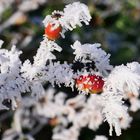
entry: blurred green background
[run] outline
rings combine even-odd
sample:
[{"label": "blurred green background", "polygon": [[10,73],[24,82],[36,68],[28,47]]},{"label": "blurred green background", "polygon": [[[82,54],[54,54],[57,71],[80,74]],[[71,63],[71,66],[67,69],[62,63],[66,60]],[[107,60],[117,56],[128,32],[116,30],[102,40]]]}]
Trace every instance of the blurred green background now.
[{"label": "blurred green background", "polygon": [[[80,1],[88,5],[92,18],[89,26],[84,25],[84,26],[80,28],[78,27],[71,32],[67,32],[65,39],[61,38],[56,42],[61,46],[63,46],[63,55],[58,55],[58,60],[65,61],[63,60],[72,61],[71,55],[72,51],[69,46],[74,43],[77,39],[83,43],[101,43],[104,50],[111,54],[111,64],[116,65],[133,61],[140,61],[140,0],[82,0]],[[16,44],[17,48],[23,51],[21,58],[23,60],[28,59],[32,60],[33,56],[36,52],[38,48],[40,42],[44,33],[44,27],[42,21],[47,14],[51,14],[52,11],[57,10],[62,10],[65,5],[69,3],[75,2],[77,0],[47,0],[43,3],[38,2],[36,8],[32,9],[32,5],[24,6],[23,5],[23,9],[19,8],[23,2],[28,0],[14,0],[2,10],[1,9],[2,6],[0,0],[0,39],[5,41],[3,48],[11,49],[12,44]],[[140,140],[140,132],[139,134],[140,126],[140,112],[136,112],[138,113],[132,114],[134,120],[130,128],[123,132],[123,134],[119,137],[114,136],[109,138],[111,140]],[[109,128],[107,124],[103,124],[97,132],[93,132],[85,128],[83,129],[79,138],[81,140],[92,140],[95,134],[103,134],[108,136],[108,130]],[[50,139],[51,135],[50,127],[46,126],[36,137],[37,140],[41,140]],[[2,129],[1,133],[10,126],[10,121],[9,117],[1,122]],[[34,3],[35,3],[35,0],[29,0]],[[1,111],[2,115],[5,111]],[[10,0],[4,0],[8,2]],[[40,138],[42,134],[43,138]]]}]

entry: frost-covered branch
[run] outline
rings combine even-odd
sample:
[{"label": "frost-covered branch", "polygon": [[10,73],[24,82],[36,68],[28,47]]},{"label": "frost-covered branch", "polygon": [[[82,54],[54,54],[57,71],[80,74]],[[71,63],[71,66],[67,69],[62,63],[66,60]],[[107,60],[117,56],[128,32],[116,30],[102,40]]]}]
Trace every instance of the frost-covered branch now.
[{"label": "frost-covered branch", "polygon": [[[17,50],[14,45],[11,50],[0,49],[0,109],[6,109],[6,106],[2,102],[6,100],[10,100],[12,109],[17,109],[14,118],[14,124],[12,130],[6,132],[3,139],[6,140],[6,133],[13,136],[17,135],[22,138],[33,139],[31,135],[26,135],[22,132],[22,128],[27,127],[30,131],[34,126],[36,120],[40,122],[40,124],[47,123],[54,126],[53,133],[53,140],[77,140],[81,129],[86,126],[95,132],[104,121],[108,121],[110,128],[110,135],[112,135],[113,127],[118,137],[121,133],[121,129],[125,129],[128,128],[132,119],[129,114],[129,111],[137,111],[140,107],[139,93],[140,89],[140,64],[137,62],[128,63],[127,65],[122,65],[113,67],[110,63],[110,54],[108,54],[101,48],[99,43],[89,44],[81,44],[78,40],[70,47],[74,50],[73,54],[75,57],[73,61],[69,63],[67,62],[59,62],[53,52],[55,51],[62,54],[63,47],[60,47],[55,41],[61,34],[62,38],[67,30],[72,30],[83,23],[88,24],[91,18],[89,11],[86,5],[79,2],[74,3],[66,6],[63,11],[55,11],[50,15],[46,16],[43,22],[45,27],[45,34],[37,52],[33,58],[33,62],[26,60],[22,63],[19,56],[22,52]],[[75,97],[68,99],[65,93],[61,92],[54,94],[55,90],[51,89],[46,92],[44,86],[48,81],[54,88],[57,84],[60,88],[62,84],[67,87],[71,87],[74,92],[74,87],[76,87],[79,93],[93,93],[88,97],[82,95],[78,95]],[[76,62],[83,64],[83,68],[76,70],[74,68]],[[127,99],[130,103],[130,107],[128,107],[124,104]],[[29,111],[31,106],[33,107],[34,113]],[[105,137],[97,137],[94,139],[105,139]],[[73,124],[68,130],[67,127],[71,123]],[[28,95],[29,97],[23,98],[23,95]],[[28,116],[24,119],[23,114]],[[90,64],[90,70],[87,65],[87,64]],[[30,118],[32,121],[29,127]],[[2,45],[3,41],[0,41],[0,45]]]}]

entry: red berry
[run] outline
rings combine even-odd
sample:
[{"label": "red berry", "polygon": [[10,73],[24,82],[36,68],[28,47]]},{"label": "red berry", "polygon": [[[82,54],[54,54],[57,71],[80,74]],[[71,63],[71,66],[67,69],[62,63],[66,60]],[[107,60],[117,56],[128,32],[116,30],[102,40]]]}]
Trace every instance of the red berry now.
[{"label": "red berry", "polygon": [[56,27],[58,28],[52,29],[54,28],[54,24],[49,23],[47,26],[46,28],[45,26],[45,35],[47,35],[47,38],[51,40],[55,40],[59,38],[60,36],[60,34],[62,30],[61,26]]},{"label": "red berry", "polygon": [[85,76],[81,75],[77,80],[76,78],[76,85],[79,90],[84,91],[91,93],[98,93],[102,91],[103,89],[104,82],[101,76],[95,75],[89,75]]}]

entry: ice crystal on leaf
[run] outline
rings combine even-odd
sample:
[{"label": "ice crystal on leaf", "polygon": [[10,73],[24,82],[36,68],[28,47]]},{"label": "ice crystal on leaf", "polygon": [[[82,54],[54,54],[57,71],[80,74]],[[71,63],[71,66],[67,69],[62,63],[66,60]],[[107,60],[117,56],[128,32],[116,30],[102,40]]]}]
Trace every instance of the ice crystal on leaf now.
[{"label": "ice crystal on leaf", "polygon": [[123,100],[122,102],[123,97],[122,97],[121,93],[117,92],[115,94],[115,90],[114,92],[112,92],[107,91],[102,94],[103,104],[103,108],[102,112],[105,119],[105,121],[107,121],[108,122],[110,127],[110,132],[109,130],[110,135],[112,135],[113,127],[115,128],[115,133],[116,131],[117,136],[121,135],[121,128],[125,129],[128,128],[131,121],[132,120],[130,116],[128,115],[127,108],[124,104],[123,106]]},{"label": "ice crystal on leaf", "polygon": [[116,66],[112,71],[108,77],[106,81],[106,82],[105,86],[111,90],[116,91],[121,91],[123,93],[131,93],[135,96],[139,96],[140,80],[140,75],[136,72],[133,71],[129,68],[126,66],[122,65],[120,66]]},{"label": "ice crystal on leaf", "polygon": [[133,72],[139,74],[140,74],[140,64],[137,62],[133,62],[131,63],[127,63],[127,67]]},{"label": "ice crystal on leaf", "polygon": [[109,62],[110,55],[105,52],[105,51],[100,48],[101,44],[97,43],[93,44],[83,44],[83,45],[78,41],[77,41],[71,46],[74,50],[75,60],[79,60],[84,63],[90,62],[94,61],[95,63],[96,68],[97,68],[100,73],[106,74],[108,73],[107,71],[112,69],[112,67]]},{"label": "ice crystal on leaf", "polygon": [[87,25],[88,25],[91,18],[88,8],[86,5],[79,2],[75,2],[75,3],[67,5],[64,9],[64,15],[60,18],[60,22],[63,28],[64,26],[64,29],[68,30],[72,30],[77,27],[75,26],[77,25],[82,26],[81,22],[83,22]]}]

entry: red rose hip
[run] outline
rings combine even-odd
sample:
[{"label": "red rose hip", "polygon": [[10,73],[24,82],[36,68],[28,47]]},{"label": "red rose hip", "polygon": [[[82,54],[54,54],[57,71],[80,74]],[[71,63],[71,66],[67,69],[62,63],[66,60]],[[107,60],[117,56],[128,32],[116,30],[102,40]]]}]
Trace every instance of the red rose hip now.
[{"label": "red rose hip", "polygon": [[60,34],[62,30],[61,26],[59,26],[54,29],[54,26],[56,25],[49,23],[45,28],[45,35],[47,35],[47,38],[51,40],[55,40],[59,38],[60,36]]},{"label": "red rose hip", "polygon": [[78,89],[79,90],[88,92],[93,94],[94,93],[98,93],[102,91],[103,89],[104,81],[101,76],[95,75],[88,75],[86,76],[82,75],[77,79],[76,80],[76,86]]}]

